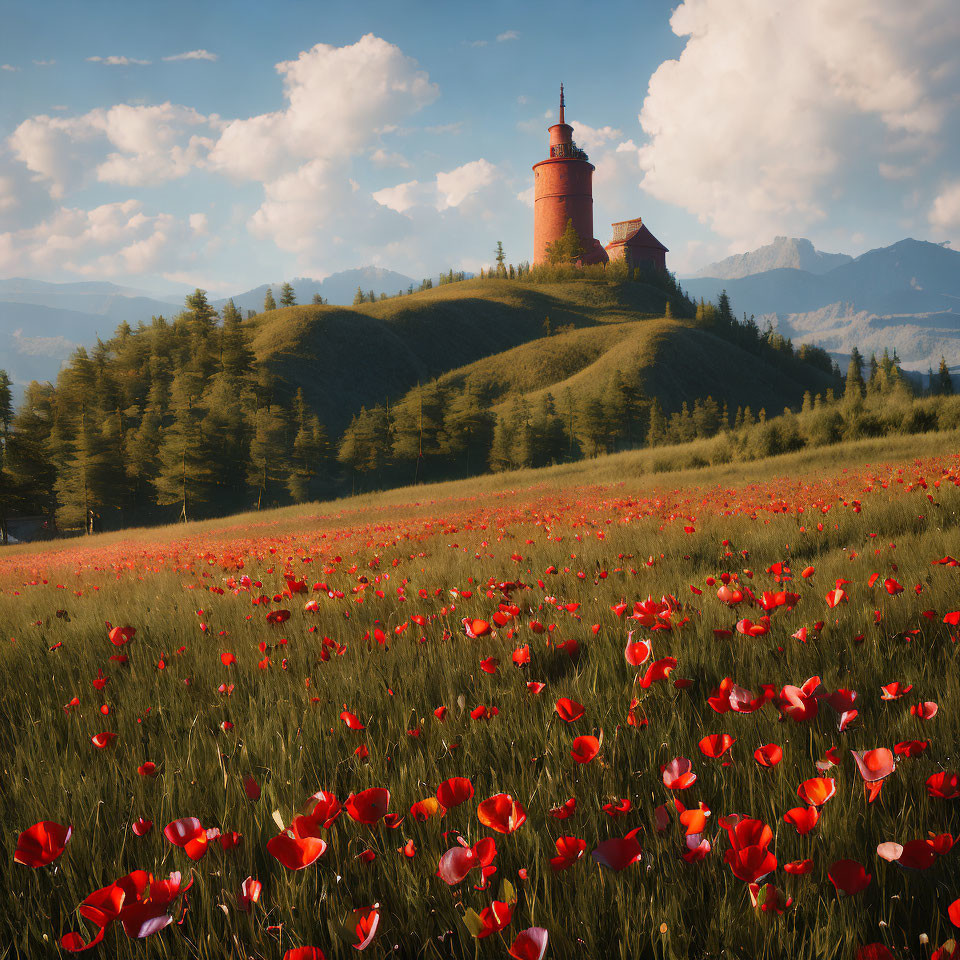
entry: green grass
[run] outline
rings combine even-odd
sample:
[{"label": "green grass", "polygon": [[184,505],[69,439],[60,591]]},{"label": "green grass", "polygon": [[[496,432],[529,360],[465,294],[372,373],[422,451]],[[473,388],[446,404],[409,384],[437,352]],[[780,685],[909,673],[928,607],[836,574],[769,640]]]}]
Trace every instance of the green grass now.
[{"label": "green grass", "polygon": [[[548,389],[556,396],[569,384],[576,395],[595,388],[618,367],[628,373],[643,370],[648,395],[657,395],[668,411],[711,393],[718,400],[779,411],[787,404],[798,405],[805,389],[822,392],[833,385],[830,378],[810,368],[804,382],[782,373],[763,360],[683,320],[663,320],[665,292],[643,283],[584,280],[537,284],[503,280],[469,280],[353,308],[304,305],[262,313],[246,323],[252,334],[254,352],[273,372],[280,396],[292,395],[299,386],[330,430],[339,435],[360,408],[398,400],[419,382],[439,379],[458,385],[473,374],[494,387],[497,397],[523,393],[533,398]],[[571,331],[544,338],[544,321],[548,317],[553,331],[572,326]]]},{"label": "green grass", "polygon": [[[0,957],[56,957],[59,934],[82,927],[73,909],[87,894],[132,869],[195,872],[185,923],[135,943],[114,926],[96,955],[114,957],[280,957],[291,945],[316,944],[330,957],[354,955],[340,925],[351,909],[381,903],[381,928],[367,956],[504,957],[501,937],[474,942],[461,918],[464,908],[483,909],[509,879],[520,896],[505,942],[533,923],[551,932],[547,957],[847,958],[865,943],[884,941],[901,956],[922,956],[920,934],[937,946],[951,934],[945,907],[960,895],[956,852],[939,858],[929,871],[911,872],[877,858],[876,844],[959,830],[954,802],[928,798],[924,780],[939,768],[955,769],[960,717],[957,650],[941,617],[960,606],[957,569],[931,562],[960,549],[956,436],[942,434],[864,442],[753,463],[684,470],[697,445],[628,453],[592,461],[147,531],[128,531],[61,544],[8,548],[0,557],[2,772],[0,802],[7,838],[0,885],[8,894],[0,928]],[[276,809],[286,824],[309,793],[387,786],[399,814],[451,776],[469,776],[477,795],[439,820],[368,830],[343,817],[330,829],[328,853],[303,872],[289,873],[266,852]],[[859,720],[842,735],[826,703],[811,725],[780,719],[772,704],[753,715],[715,714],[705,699],[725,675],[754,691],[820,676],[826,689],[857,689]],[[773,880],[795,900],[782,919],[754,915],[745,886],[724,863],[721,815],[756,815],[772,827],[778,867]],[[456,829],[472,842],[491,834],[477,821],[476,803],[502,790],[524,803],[528,821],[511,836],[496,835],[498,869],[487,892],[447,885],[433,874]],[[693,685],[638,688],[622,654],[629,627],[610,606],[669,593],[682,603],[670,632],[635,629]],[[723,608],[705,580],[728,570],[757,592],[778,588],[766,567],[789,560],[800,602],[775,614],[767,636],[717,638],[712,631],[761,610]],[[674,800],[660,780],[660,766],[678,755],[692,759],[699,780],[678,799],[709,804],[712,853],[702,864],[684,864],[677,818],[662,835],[655,830],[654,807]],[[837,790],[813,834],[801,838],[781,818],[827,748],[838,746]],[[918,735],[932,743],[923,758],[903,761],[869,807],[848,750],[887,746]],[[73,824],[75,835],[55,864],[34,871],[11,862],[17,833],[42,818]],[[212,850],[195,865],[163,838],[163,825],[181,815],[245,835],[239,851]],[[346,594],[334,600],[319,590],[320,614],[304,613],[302,594],[265,608],[224,583],[245,573],[278,594],[286,570]],[[508,580],[528,585],[512,594],[522,613],[495,637],[468,640],[460,618],[489,618],[503,596],[485,585]],[[642,825],[643,861],[615,875],[588,855],[599,841]],[[865,892],[840,901],[825,875],[831,863],[846,856],[864,863],[874,878]],[[561,834],[586,839],[587,857],[562,874],[552,875],[548,861]],[[136,626],[127,665],[112,664],[104,622]],[[706,733],[735,735],[730,767],[702,757],[696,743]],[[601,757],[582,768],[568,756],[573,736],[603,731]],[[233,898],[247,875],[265,885],[252,917],[237,913]],[[784,761],[771,771],[757,768],[751,751],[769,741],[784,747]],[[552,713],[561,695],[583,702],[586,716],[568,726]],[[896,679],[916,685],[908,698],[883,703],[879,686]],[[922,728],[907,707],[918,700],[937,700],[939,714]],[[851,601],[831,611],[823,598],[841,577]],[[571,796],[578,798],[575,817],[557,822],[546,811]],[[636,809],[613,821],[600,805],[625,796]],[[364,733],[350,731],[337,718],[344,703],[366,723]],[[631,696],[640,696],[647,727],[625,724]],[[323,635],[348,645],[343,657],[319,658]],[[547,644],[547,638],[581,643],[577,663]],[[137,840],[128,826],[140,814],[155,821],[153,832]],[[89,738],[104,729],[120,735],[111,749],[95,750]],[[281,628],[267,625],[263,614],[280,605],[293,613]],[[248,773],[259,779],[264,795],[251,804],[241,786]],[[529,642],[532,662],[523,672],[513,667],[511,652]],[[788,877],[783,863],[811,857],[809,876]],[[803,645],[790,634],[819,620],[824,628]],[[156,780],[139,778],[136,767],[149,758],[161,767]],[[385,647],[362,639],[379,622],[391,641]],[[469,719],[478,703],[499,708],[488,722]],[[880,585],[891,575],[906,589],[890,597]],[[111,677],[101,695],[90,683],[100,668]],[[354,859],[368,845],[379,855],[369,867]],[[491,654],[501,660],[495,676],[478,669]],[[548,683],[539,698],[527,694],[528,678]],[[411,861],[396,852],[410,838],[419,850]],[[551,635],[532,632],[532,620],[557,625]],[[442,725],[431,712],[442,703],[451,711]],[[360,742],[370,749],[367,764],[353,757]],[[221,681],[236,684],[231,698],[217,693]],[[62,707],[76,694],[82,703],[68,715]],[[226,649],[238,658],[228,669],[219,660]]]}]

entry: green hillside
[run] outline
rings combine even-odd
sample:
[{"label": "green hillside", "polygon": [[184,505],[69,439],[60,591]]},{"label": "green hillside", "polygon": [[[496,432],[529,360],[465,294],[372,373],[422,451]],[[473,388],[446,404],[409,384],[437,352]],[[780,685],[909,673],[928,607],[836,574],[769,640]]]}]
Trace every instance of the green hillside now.
[{"label": "green hillside", "polygon": [[[594,391],[617,370],[641,384],[647,396],[657,397],[668,413],[709,395],[734,410],[740,405],[774,412],[799,404],[806,390],[823,393],[837,383],[826,371],[783,357],[759,356],[688,319],[663,319],[666,293],[645,283],[580,280],[545,284],[503,280],[472,280],[357,307],[297,306],[263,313],[250,320],[256,356],[273,370],[282,393],[290,395],[299,387],[333,433],[340,432],[360,408],[399,400],[417,383],[435,380],[442,389],[460,391],[469,380],[496,404],[521,394],[534,401],[548,391],[556,398],[569,387],[577,400]],[[546,319],[552,334],[544,337]]]},{"label": "green hillside", "polygon": [[[340,432],[359,408],[399,398],[418,382],[431,380],[492,355],[501,354],[506,361],[493,369],[510,367],[509,350],[527,343],[537,352],[544,351],[543,365],[553,370],[555,354],[572,349],[569,334],[544,339],[544,321],[549,318],[551,328],[595,328],[576,342],[576,349],[597,360],[595,337],[613,346],[607,327],[614,324],[626,336],[625,324],[662,316],[667,295],[661,290],[643,283],[591,281],[529,284],[510,280],[470,280],[353,308],[325,306],[295,306],[260,314],[245,323],[252,331],[254,352],[272,369],[282,394],[292,394],[299,386],[332,432]],[[576,357],[568,356],[556,367],[566,376],[578,370]]]}]

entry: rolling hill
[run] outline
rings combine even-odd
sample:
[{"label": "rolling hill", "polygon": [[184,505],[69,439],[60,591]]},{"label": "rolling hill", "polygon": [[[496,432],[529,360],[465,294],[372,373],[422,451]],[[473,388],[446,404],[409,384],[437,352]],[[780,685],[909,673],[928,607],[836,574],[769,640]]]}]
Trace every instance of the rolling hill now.
[{"label": "rolling hill", "polygon": [[[648,394],[655,394],[668,411],[709,394],[719,401],[777,411],[800,402],[804,390],[822,391],[835,384],[827,374],[796,362],[786,371],[687,321],[663,319],[664,292],[642,283],[592,281],[540,284],[501,280],[470,280],[399,298],[352,308],[300,306],[269,311],[244,322],[252,332],[255,354],[271,368],[281,395],[288,396],[299,387],[333,433],[340,433],[360,407],[397,401],[419,382],[434,380],[458,388],[470,377],[488,384],[497,403],[520,393],[532,399],[549,390],[555,397],[569,386],[576,396],[596,390],[614,370],[641,372]],[[545,336],[544,322],[548,319],[553,335]]]}]

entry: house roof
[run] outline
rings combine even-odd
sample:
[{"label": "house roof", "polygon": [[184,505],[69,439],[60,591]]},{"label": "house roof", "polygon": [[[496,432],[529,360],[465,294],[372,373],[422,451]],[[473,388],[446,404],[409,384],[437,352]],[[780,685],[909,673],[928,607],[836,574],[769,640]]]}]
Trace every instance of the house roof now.
[{"label": "house roof", "polygon": [[[668,248],[660,242],[639,219],[635,221],[625,221],[619,222],[624,224],[637,223],[638,227],[621,240],[611,241],[606,248],[621,245],[627,245],[633,247],[641,247],[659,249],[668,253]],[[613,224],[614,228],[619,224]]]}]

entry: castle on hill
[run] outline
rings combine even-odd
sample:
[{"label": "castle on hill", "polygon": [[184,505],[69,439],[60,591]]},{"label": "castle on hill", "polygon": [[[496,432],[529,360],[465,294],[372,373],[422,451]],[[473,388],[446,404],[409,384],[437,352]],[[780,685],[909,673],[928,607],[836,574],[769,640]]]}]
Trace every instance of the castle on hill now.
[{"label": "castle on hill", "polygon": [[649,263],[660,269],[666,269],[665,255],[668,250],[650,231],[639,217],[612,223],[612,240],[604,247],[593,235],[592,175],[595,169],[584,150],[578,147],[572,138],[573,128],[565,122],[563,84],[560,86],[559,121],[550,127],[549,157],[533,165],[535,194],[534,211],[534,264],[548,263],[548,246],[560,239],[570,220],[579,237],[584,252],[580,262],[588,265],[623,260],[631,267]]}]

